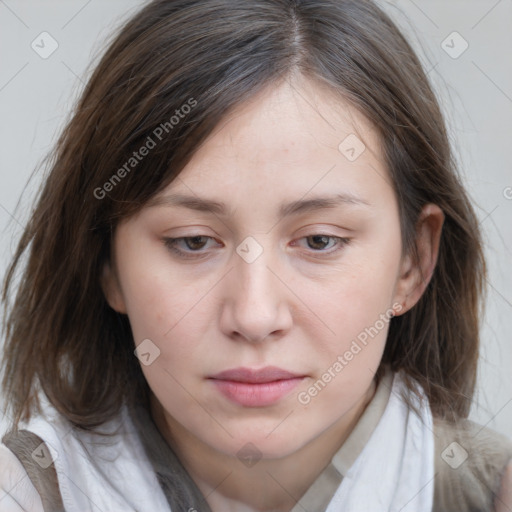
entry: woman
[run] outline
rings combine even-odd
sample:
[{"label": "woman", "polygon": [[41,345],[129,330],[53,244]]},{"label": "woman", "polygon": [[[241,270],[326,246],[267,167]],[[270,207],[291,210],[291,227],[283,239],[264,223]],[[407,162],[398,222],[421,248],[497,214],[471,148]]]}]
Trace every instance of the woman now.
[{"label": "woman", "polygon": [[507,440],[466,420],[474,388],[478,350],[478,314],[485,271],[477,220],[455,170],[441,112],[417,57],[391,20],[371,2],[262,0],[246,3],[223,0],[158,1],[150,3],[128,22],[101,60],[58,144],[50,173],[5,281],[4,301],[12,295],[13,277],[26,253],[27,261],[14,304],[8,308],[3,386],[14,418],[13,431],[3,438],[0,486],[15,510],[280,510],[447,510],[506,510],[512,506],[511,446]]}]

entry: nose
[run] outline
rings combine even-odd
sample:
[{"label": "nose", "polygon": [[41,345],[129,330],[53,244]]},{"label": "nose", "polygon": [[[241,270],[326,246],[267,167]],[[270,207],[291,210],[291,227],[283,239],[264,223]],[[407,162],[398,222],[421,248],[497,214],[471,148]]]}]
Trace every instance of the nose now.
[{"label": "nose", "polygon": [[290,301],[291,293],[285,285],[286,280],[284,275],[269,265],[268,252],[264,251],[254,262],[248,263],[240,258],[226,277],[220,322],[220,328],[229,338],[254,342],[260,342],[269,337],[279,338],[289,331],[292,325],[292,314]]}]

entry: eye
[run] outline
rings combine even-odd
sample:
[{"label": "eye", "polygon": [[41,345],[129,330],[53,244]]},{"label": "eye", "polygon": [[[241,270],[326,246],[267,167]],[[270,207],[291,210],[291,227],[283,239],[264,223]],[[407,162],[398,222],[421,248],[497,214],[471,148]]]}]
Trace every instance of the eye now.
[{"label": "eye", "polygon": [[185,258],[201,257],[206,251],[203,251],[206,247],[209,241],[215,241],[212,237],[200,235],[195,236],[174,238],[166,238],[163,240],[166,247],[179,256]]},{"label": "eye", "polygon": [[350,242],[350,239],[341,237],[334,236],[323,234],[314,234],[302,238],[297,241],[306,241],[307,247],[311,249],[315,252],[319,252],[326,253],[330,254],[337,251],[341,249]]}]

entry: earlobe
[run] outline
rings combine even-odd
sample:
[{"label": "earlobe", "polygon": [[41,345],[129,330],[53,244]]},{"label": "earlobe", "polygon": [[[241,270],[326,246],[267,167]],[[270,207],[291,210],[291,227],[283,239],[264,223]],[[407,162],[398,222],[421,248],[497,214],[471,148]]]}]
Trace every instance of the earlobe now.
[{"label": "earlobe", "polygon": [[416,228],[416,255],[408,254],[403,259],[396,288],[395,301],[401,304],[402,308],[399,314],[403,314],[414,306],[422,296],[432,277],[437,261],[444,218],[442,210],[436,204],[427,204],[422,208]]},{"label": "earlobe", "polygon": [[119,313],[126,314],[126,308],[118,277],[110,262],[106,261],[103,266],[100,281],[101,287],[105,296],[105,298],[110,307]]}]

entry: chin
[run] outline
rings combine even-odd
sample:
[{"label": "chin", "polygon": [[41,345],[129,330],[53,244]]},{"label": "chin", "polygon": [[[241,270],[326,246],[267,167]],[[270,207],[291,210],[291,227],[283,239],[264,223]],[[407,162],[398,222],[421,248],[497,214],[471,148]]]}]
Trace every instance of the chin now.
[{"label": "chin", "polygon": [[289,456],[299,450],[306,444],[308,440],[291,436],[285,432],[280,435],[268,435],[268,430],[259,434],[241,436],[229,441],[229,446],[225,452],[242,460],[246,457],[250,458],[279,459]]}]

